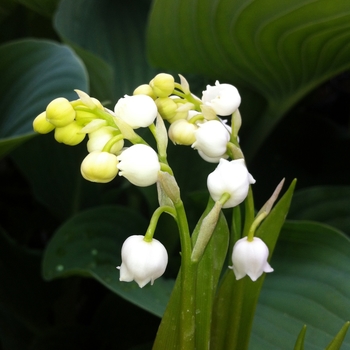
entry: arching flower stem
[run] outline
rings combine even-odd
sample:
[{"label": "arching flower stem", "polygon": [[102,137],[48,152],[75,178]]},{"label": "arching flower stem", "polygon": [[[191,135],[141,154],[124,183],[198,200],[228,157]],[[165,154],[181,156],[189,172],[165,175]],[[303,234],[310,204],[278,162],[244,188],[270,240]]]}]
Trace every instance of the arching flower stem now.
[{"label": "arching flower stem", "polygon": [[150,221],[150,223],[145,234],[144,239],[147,242],[151,242],[153,238],[154,232],[157,226],[158,221],[161,215],[165,212],[174,217],[175,220],[177,220],[177,215],[175,209],[169,206],[161,206],[155,210]]}]

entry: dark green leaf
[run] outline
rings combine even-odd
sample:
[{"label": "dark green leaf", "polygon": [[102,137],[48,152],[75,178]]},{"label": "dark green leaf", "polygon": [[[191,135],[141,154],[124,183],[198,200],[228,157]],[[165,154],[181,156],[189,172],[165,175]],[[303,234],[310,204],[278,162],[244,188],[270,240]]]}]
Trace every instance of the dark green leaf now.
[{"label": "dark green leaf", "polygon": [[73,275],[79,275],[93,277],[115,293],[156,315],[161,316],[173,286],[173,281],[160,278],[156,280],[153,286],[148,285],[141,289],[135,282],[129,283],[119,281],[119,273],[115,266],[120,266],[121,262],[120,256],[122,243],[130,235],[144,234],[147,228],[144,218],[137,213],[124,208],[112,207],[100,207],[82,212],[65,223],[55,234],[46,249],[43,262],[43,270],[44,278],[48,280]]},{"label": "dark green leaf", "polygon": [[324,186],[322,187],[317,187],[307,188],[296,192],[294,196],[289,215],[289,219],[306,220],[312,220],[322,222],[331,225],[349,234],[350,234],[350,187],[346,186]]},{"label": "dark green leaf", "polygon": [[22,40],[2,45],[0,49],[0,92],[1,96],[0,107],[1,114],[0,121],[0,157],[34,135],[32,124],[35,117],[44,110],[49,102],[55,98],[61,96],[71,99],[77,99],[73,89],[87,90],[87,78],[85,70],[80,61],[68,47],[56,44],[48,41],[30,40]]},{"label": "dark green leaf", "polygon": [[148,49],[151,62],[158,67],[175,70],[184,73],[188,72],[201,74],[209,77],[244,86],[261,94],[268,102],[268,107],[265,113],[260,113],[259,120],[255,123],[250,142],[249,155],[255,151],[276,123],[289,108],[308,92],[320,83],[350,67],[350,49],[348,45],[350,38],[350,3],[342,0],[329,1],[325,0],[310,1],[300,0],[291,0],[279,2],[269,0],[255,1],[238,0],[234,1],[219,0],[214,2],[210,0],[196,1],[198,0],[156,0],[151,11],[148,32]]},{"label": "dark green leaf", "polygon": [[[350,319],[350,241],[344,234],[326,225],[310,222],[287,222],[281,233],[271,264],[275,271],[267,276],[259,301],[254,322],[250,349],[269,350],[285,349],[292,348],[301,327],[306,323],[308,330],[305,339],[305,349],[324,349],[345,322]],[[344,349],[350,347],[350,340],[348,336],[344,342]]]},{"label": "dark green leaf", "polygon": [[[196,348],[201,349],[206,347],[210,339],[210,334],[212,310],[216,289],[226,255],[228,246],[229,233],[227,223],[223,214],[221,213],[218,223],[207,246],[203,256],[198,265],[197,272],[196,304],[195,308],[196,312],[195,318],[196,340]],[[179,340],[180,315],[179,308],[181,297],[181,279],[179,274],[177,280],[156,337],[154,349],[178,349],[180,345]],[[208,205],[202,216],[198,222],[192,237],[193,242],[196,241],[202,221],[209,212],[213,206],[214,202],[210,199]]]},{"label": "dark green leaf", "polygon": [[[221,350],[228,347],[233,348],[248,349],[249,336],[253,321],[255,311],[259,296],[266,275],[265,273],[254,283],[248,276],[236,281],[234,274],[231,270],[227,270],[218,291],[214,308],[213,325],[213,330],[211,342],[211,346],[215,349]],[[278,202],[256,231],[256,236],[261,238],[268,246],[271,258],[274,248],[288,211],[292,197],[296,181],[293,181],[288,190]]]},{"label": "dark green leaf", "polygon": [[[126,2],[102,0],[93,0],[89,1],[79,0],[75,1],[63,0],[60,4],[55,20],[56,29],[63,40],[73,44],[102,59],[112,68],[113,76],[104,79],[113,78],[113,106],[117,99],[127,94],[131,94],[138,85],[147,83],[153,78],[155,71],[147,64],[145,53],[145,29],[149,5],[145,2],[139,1],[135,7]],[[98,91],[98,80],[91,81],[93,91]],[[104,99],[111,97],[105,95]]]}]

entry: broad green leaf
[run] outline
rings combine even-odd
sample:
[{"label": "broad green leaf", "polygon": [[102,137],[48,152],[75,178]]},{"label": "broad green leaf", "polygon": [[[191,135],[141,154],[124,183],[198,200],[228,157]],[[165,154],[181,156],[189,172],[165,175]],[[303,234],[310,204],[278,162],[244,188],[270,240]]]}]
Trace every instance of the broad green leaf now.
[{"label": "broad green leaf", "polygon": [[87,90],[87,78],[85,70],[81,62],[68,47],[47,41],[27,39],[4,44],[0,48],[0,97],[0,156],[4,155],[20,144],[35,135],[32,128],[32,123],[35,117],[44,110],[49,102],[55,98],[61,96],[71,99],[76,99],[75,88]]},{"label": "broad green leaf", "polygon": [[[236,280],[234,273],[227,269],[217,293],[214,307],[211,345],[213,349],[221,350],[228,347],[233,348],[248,349],[250,331],[252,326],[255,311],[259,296],[266,274],[264,273],[258,280],[254,282],[247,276],[239,280]],[[255,236],[259,237],[265,242],[269,249],[270,254],[269,260],[274,250],[275,245],[289,209],[296,181],[293,181],[287,191],[274,207],[267,217],[257,229]]]},{"label": "broad green leaf", "polygon": [[[113,74],[113,106],[118,99],[126,94],[131,94],[138,85],[147,83],[153,78],[155,71],[147,64],[145,52],[145,29],[149,5],[141,0],[133,6],[126,2],[102,0],[92,0],[87,2],[83,0],[72,1],[68,0],[62,0],[55,17],[55,28],[63,40],[97,56],[112,68]],[[92,81],[92,90],[97,90],[98,81]],[[110,95],[104,98],[110,99]]]},{"label": "broad green leaf", "polygon": [[308,92],[322,82],[350,67],[350,2],[341,0],[330,1],[326,0],[307,1],[303,0],[289,0],[281,2],[269,0],[252,1],[240,0],[231,1],[223,0],[214,1],[208,0],[199,1],[193,0],[155,0],[151,11],[148,32],[148,52],[151,63],[158,67],[178,71],[184,74],[188,72],[201,74],[216,79],[247,87],[265,97],[268,106],[265,112],[261,113],[251,133],[250,147],[246,153],[247,157],[255,151],[277,122],[288,110]]},{"label": "broad green leaf", "polygon": [[90,95],[100,100],[103,105],[110,108],[114,107],[113,102],[113,67],[104,60],[88,51],[81,48],[73,43],[70,43],[67,39],[67,44],[69,44],[79,56],[83,61],[89,74],[90,88]]},{"label": "broad green leaf", "polygon": [[337,228],[349,234],[350,234],[350,187],[346,186],[323,186],[321,187],[317,187],[307,188],[297,191],[294,196],[289,215],[290,219],[319,221]]},{"label": "broad green leaf", "polygon": [[119,271],[115,268],[121,264],[121,245],[128,236],[138,234],[144,235],[147,225],[143,217],[139,214],[122,207],[110,206],[92,209],[79,213],[58,229],[46,249],[43,261],[43,276],[47,280],[74,275],[90,276],[94,278],[115,293],[158,316],[162,315],[173,285],[173,281],[160,278],[156,280],[153,286],[148,285],[141,289],[135,282],[119,282]]},{"label": "broad green leaf", "polygon": [[[339,231],[320,223],[295,221],[286,223],[283,228],[271,262],[274,272],[268,275],[260,296],[253,327],[250,349],[264,350],[291,349],[295,343],[298,334],[303,325],[307,325],[307,332],[305,336],[305,349],[315,350],[324,349],[336,335],[345,322],[350,320],[350,240]],[[343,349],[350,348],[350,337],[346,336]]]},{"label": "broad green leaf", "polygon": [[51,17],[53,14],[60,0],[16,0],[16,1],[29,8],[37,12],[42,15],[49,17]]}]

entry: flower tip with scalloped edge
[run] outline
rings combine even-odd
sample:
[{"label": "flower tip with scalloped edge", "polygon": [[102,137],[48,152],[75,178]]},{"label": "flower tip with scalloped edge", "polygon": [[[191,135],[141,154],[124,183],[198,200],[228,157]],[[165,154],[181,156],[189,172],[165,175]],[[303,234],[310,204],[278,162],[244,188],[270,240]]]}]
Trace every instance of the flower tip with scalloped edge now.
[{"label": "flower tip with scalloped edge", "polygon": [[267,260],[269,255],[269,250],[265,243],[258,237],[254,237],[252,241],[248,241],[247,237],[243,237],[236,242],[233,248],[232,257],[232,261],[233,265],[228,267],[233,269],[236,279],[238,280],[248,275],[252,281],[256,281],[264,272],[269,273],[274,271],[270,265]]},{"label": "flower tip with scalloped edge", "polygon": [[148,242],[144,240],[144,236],[140,235],[134,235],[127,238],[123,244],[121,252],[122,260],[122,265],[117,267],[120,271],[120,281],[128,282],[135,281],[142,289],[149,281],[153,286],[154,280],[162,276],[165,271],[168,261],[168,255],[166,249],[161,242],[153,238],[152,241]]}]

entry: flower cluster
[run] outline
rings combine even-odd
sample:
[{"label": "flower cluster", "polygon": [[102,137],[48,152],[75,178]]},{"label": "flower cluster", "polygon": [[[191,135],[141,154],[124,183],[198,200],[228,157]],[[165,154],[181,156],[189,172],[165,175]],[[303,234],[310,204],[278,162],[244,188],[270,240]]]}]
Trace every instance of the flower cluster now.
[{"label": "flower cluster", "polygon": [[[239,147],[238,134],[241,123],[239,110],[241,98],[236,88],[228,84],[220,84],[217,80],[214,86],[208,85],[200,98],[192,93],[185,78],[180,75],[180,83],[176,83],[172,75],[162,73],[157,75],[147,84],[141,85],[135,89],[132,96],[126,95],[119,99],[112,110],[106,108],[96,99],[76,89],[79,98],[71,102],[61,96],[50,102],[45,111],[36,117],[33,123],[34,130],[44,134],[53,131],[56,141],[72,146],[81,143],[87,135],[87,155],[81,163],[81,175],[89,181],[103,183],[110,182],[119,174],[137,186],[145,187],[165,180],[160,171],[164,169],[172,176],[172,172],[167,163],[166,150],[168,136],[174,144],[190,146],[207,162],[218,163],[217,167],[208,177],[207,184],[209,192],[214,201],[222,203],[222,208],[231,208],[242,203],[248,194],[249,186],[255,182],[246,167],[243,155]],[[122,249],[122,263],[120,267],[120,281],[135,281],[142,287],[162,275],[167,265],[167,254],[163,245],[153,238],[153,232],[147,239],[143,236],[131,236],[125,242]],[[233,266],[237,278],[243,277],[242,268],[252,278],[257,278],[259,271],[269,272],[267,266],[256,268],[252,272],[244,267],[244,262],[239,262],[243,250],[236,248]],[[157,144],[157,152],[136,132],[140,128],[150,128]],[[175,199],[171,194],[180,192],[171,188],[175,182],[168,177],[169,183],[157,188],[166,192],[171,206]],[[164,121],[170,124],[167,131]],[[225,118],[231,117],[231,125]],[[245,256],[250,256],[249,250]],[[249,248],[254,247],[251,242]]]},{"label": "flower cluster", "polygon": [[135,185],[143,187],[156,183],[160,165],[157,154],[151,147],[144,143],[134,144],[129,147],[124,147],[124,140],[134,136],[133,129],[150,126],[158,114],[156,105],[150,97],[145,95],[135,96],[126,96],[120,99],[115,106],[114,112],[104,108],[99,101],[78,90],[77,92],[80,98],[70,102],[64,98],[58,98],[49,103],[45,111],[36,118],[33,123],[34,130],[40,133],[47,133],[54,130],[54,136],[57,141],[71,146],[79,144],[88,135],[87,149],[89,153],[82,162],[81,167],[82,176],[88,181],[103,183],[109,182],[115,178],[118,173],[126,178]]}]

